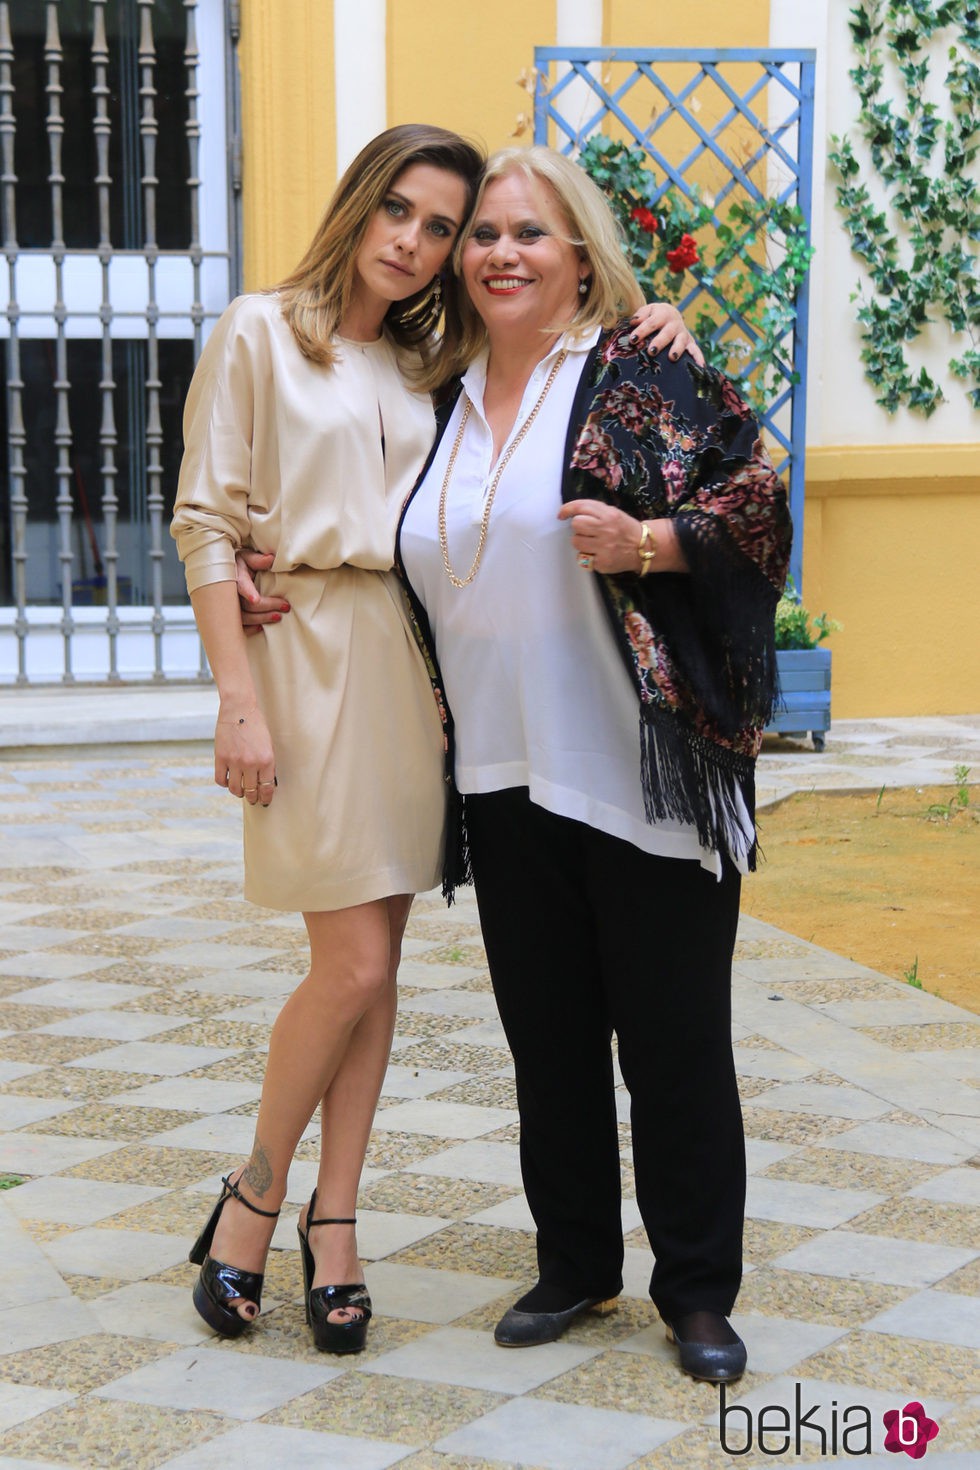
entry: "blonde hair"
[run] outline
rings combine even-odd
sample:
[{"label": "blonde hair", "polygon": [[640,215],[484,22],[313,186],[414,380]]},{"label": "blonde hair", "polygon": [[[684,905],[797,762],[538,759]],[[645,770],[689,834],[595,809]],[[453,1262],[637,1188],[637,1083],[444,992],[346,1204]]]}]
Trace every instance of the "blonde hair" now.
[{"label": "blonde hair", "polygon": [[[582,338],[598,326],[609,329],[644,303],[642,294],[624,254],[622,232],[603,194],[582,168],[554,149],[539,144],[525,148],[507,148],[494,153],[487,162],[467,225],[458,238],[452,260],[459,277],[462,254],[489,184],[519,171],[533,182],[543,183],[553,194],[570,230],[563,238],[577,249],[589,267],[588,290],[581,297],[570,321],[551,324],[543,330],[553,334],[567,331]],[[445,342],[437,362],[444,382],[463,371],[487,343],[487,332],[464,288],[459,291],[459,309],[462,325],[458,343]]]},{"label": "blonde hair", "polygon": [[[283,314],[302,353],[316,363],[331,365],[337,356],[331,341],[351,301],[357,255],[370,222],[399,174],[414,164],[425,163],[461,177],[466,189],[465,218],[469,215],[484,164],[482,152],[454,132],[424,124],[405,124],[388,129],[365,146],[345,171],[310,244],[295,270],[277,286]],[[385,318],[385,327],[397,345],[422,353],[423,376],[430,377],[436,326],[444,312],[444,336],[455,345],[461,330],[458,307],[459,287],[451,270],[446,270],[408,299],[393,303]]]}]

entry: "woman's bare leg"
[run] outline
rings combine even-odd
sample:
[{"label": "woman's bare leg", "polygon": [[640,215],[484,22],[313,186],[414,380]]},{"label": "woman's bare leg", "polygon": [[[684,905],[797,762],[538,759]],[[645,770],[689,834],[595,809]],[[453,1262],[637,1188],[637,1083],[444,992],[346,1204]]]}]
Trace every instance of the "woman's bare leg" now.
[{"label": "woman's bare leg", "polygon": [[[303,914],[311,942],[310,971],[285,1004],[273,1028],[252,1152],[236,1183],[246,1197],[264,1210],[278,1210],[284,1197],[289,1167],[301,1136],[319,1102],[337,1076],[360,1022],[390,990],[390,900],[378,900],[338,911]],[[212,1241],[211,1256],[245,1270],[262,1271],[275,1223],[257,1216],[232,1200],[224,1208]],[[238,1310],[249,1319],[257,1315],[253,1303],[242,1302]],[[377,1093],[371,1073],[372,1116]]]},{"label": "woman's bare leg", "polygon": [[[343,1059],[321,1101],[321,1154],[317,1185],[316,1217],[320,1218],[354,1218],[359,1182],[389,1056],[395,1021],[397,998],[396,977],[404,931],[414,896],[400,895],[386,899],[389,919],[389,949],[387,982],[379,997],[356,1024]],[[316,1286],[357,1283],[363,1279],[354,1227],[332,1226],[314,1231],[316,1270],[314,1280]],[[362,1315],[358,1309],[341,1309],[328,1320],[342,1321]],[[307,1209],[300,1214],[305,1228]]]}]

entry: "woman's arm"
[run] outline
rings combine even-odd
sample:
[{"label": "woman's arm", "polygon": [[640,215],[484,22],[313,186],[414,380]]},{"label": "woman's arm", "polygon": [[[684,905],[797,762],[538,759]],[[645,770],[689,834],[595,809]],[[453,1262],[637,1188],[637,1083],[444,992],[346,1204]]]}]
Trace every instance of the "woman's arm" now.
[{"label": "woman's arm", "polygon": [[[582,499],[565,503],[557,515],[559,519],[571,521],[572,546],[579,555],[594,558],[587,569],[604,573],[643,572],[645,562],[639,551],[642,539],[644,552],[652,556],[646,563],[647,572],[688,572],[688,566],[673,523],[669,518],[650,519],[643,522],[612,506],[598,500]],[[647,528],[647,537],[643,537],[644,524]]]},{"label": "woman's arm", "polygon": [[219,693],[220,703],[215,732],[215,783],[253,804],[268,805],[275,790],[274,756],[268,729],[259,708],[245,650],[235,578],[235,554],[250,535],[249,507],[252,477],[252,444],[255,420],[255,382],[269,379],[264,306],[257,298],[239,298],[225,311],[205,347],[191,382],[184,413],[184,449],[171,531],[185,566],[188,589],[198,628]]},{"label": "woman's arm", "polygon": [[258,705],[246,654],[245,637],[241,624],[236,583],[220,580],[197,588],[190,596],[198,628],[219,693],[220,704],[215,730],[214,782],[253,804],[270,805],[275,789],[274,751],[268,728]]}]

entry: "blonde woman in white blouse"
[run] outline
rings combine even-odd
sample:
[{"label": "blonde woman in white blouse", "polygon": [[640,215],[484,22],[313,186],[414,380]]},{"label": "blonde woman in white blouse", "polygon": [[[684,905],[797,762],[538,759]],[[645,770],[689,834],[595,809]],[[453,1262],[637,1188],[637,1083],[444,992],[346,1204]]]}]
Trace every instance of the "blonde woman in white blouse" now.
[{"label": "blonde woman in white blouse", "polygon": [[[443,268],[472,201],[483,160],[473,146],[439,128],[411,125],[390,129],[366,147],[348,170],[303,261],[277,291],[237,299],[218,322],[195,373],[185,412],[185,450],[173,526],[197,620],[221,698],[215,738],[215,781],[244,802],[246,897],[267,907],[303,912],[310,942],[310,971],[286,1003],[273,1029],[251,1157],[233,1172],[190,1258],[202,1267],[193,1300],[214,1330],[235,1337],[258,1316],[264,1265],[295,1147],[319,1104],[323,1142],[316,1190],[299,1223],[310,1325],[318,1348],[345,1353],[363,1348],[371,1309],[357,1254],[353,1217],[359,1178],[391,1044],[400,944],[414,892],[437,886],[442,868],[445,792],[441,719],[391,571],[396,518],[432,443],[435,424],[428,388],[439,379],[438,358],[460,340],[455,281]],[[246,644],[236,591],[236,555],[247,546],[262,554],[257,617],[276,624]]]},{"label": "blonde woman in white blouse", "polygon": [[494,1341],[511,1349],[552,1343],[586,1312],[611,1310],[623,1284],[620,1139],[611,1036],[629,1097],[636,1201],[654,1252],[649,1290],[687,1374],[716,1383],[739,1378],[747,1350],[728,1320],[741,1282],[745,1175],[743,1131],[731,1043],[731,972],[742,874],[754,865],[753,768],[775,692],[774,613],[785,576],[791,534],[786,499],[748,407],[720,373],[650,355],[624,320],[638,299],[607,205],[587,174],[564,156],[539,146],[493,155],[456,256],[467,297],[455,390],[440,406],[440,438],[401,519],[397,552],[452,720],[454,774],[464,805],[474,883],[494,993],[515,1066],[522,1176],[537,1235],[538,1280],[498,1321]]}]

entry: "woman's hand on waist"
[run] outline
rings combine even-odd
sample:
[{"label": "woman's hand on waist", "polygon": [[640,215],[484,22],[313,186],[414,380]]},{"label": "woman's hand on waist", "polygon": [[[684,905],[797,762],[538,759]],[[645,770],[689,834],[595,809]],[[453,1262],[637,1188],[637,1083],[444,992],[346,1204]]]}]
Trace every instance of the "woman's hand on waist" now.
[{"label": "woman's hand on waist", "polygon": [[290,612],[290,604],[285,599],[275,596],[263,596],[258,590],[253,579],[253,573],[269,570],[274,563],[274,554],[245,549],[236,553],[236,580],[242,623],[247,638],[262,632],[262,625],[268,623],[279,623],[283,614]]},{"label": "woman's hand on waist", "polygon": [[274,751],[271,737],[264,716],[254,703],[247,706],[239,699],[222,697],[215,728],[215,782],[237,797],[242,798],[252,805],[268,806],[273,798],[276,786]]}]

